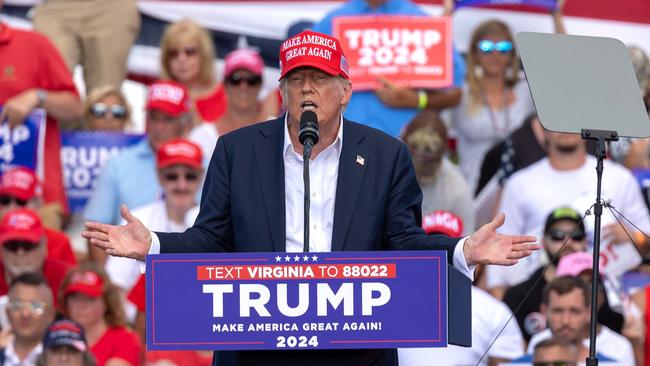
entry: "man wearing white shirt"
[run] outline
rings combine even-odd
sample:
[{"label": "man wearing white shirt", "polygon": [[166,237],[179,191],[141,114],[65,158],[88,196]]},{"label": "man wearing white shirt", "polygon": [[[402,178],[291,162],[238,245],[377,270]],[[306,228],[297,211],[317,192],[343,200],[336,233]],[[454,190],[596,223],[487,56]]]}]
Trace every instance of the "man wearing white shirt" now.
[{"label": "man wearing white shirt", "polygon": [[[144,225],[152,230],[168,232],[182,232],[191,227],[198,214],[199,209],[196,199],[197,193],[201,186],[203,176],[202,155],[200,147],[189,140],[178,138],[162,144],[157,153],[156,161],[158,178],[164,194],[164,198],[158,199],[146,205],[137,208],[132,212],[133,216],[139,219]],[[125,294],[131,290],[142,273],[135,259],[109,256],[106,263],[106,270],[112,282],[122,289]],[[135,308],[126,300],[125,307],[128,316],[132,321],[135,314]]]},{"label": "man wearing white shirt", "polygon": [[[496,234],[495,229],[505,221],[503,214],[466,239],[426,235],[420,226],[422,198],[406,146],[391,137],[374,129],[343,119],[342,113],[352,93],[345,57],[338,39],[306,30],[284,42],[280,49],[281,71],[280,87],[288,112],[284,117],[238,130],[223,136],[218,141],[206,178],[199,215],[193,227],[180,234],[158,232],[153,234],[123,207],[122,213],[128,224],[120,227],[89,222],[83,235],[109,254],[144,259],[145,255],[160,252],[262,252],[266,251],[303,252],[302,187],[300,176],[303,147],[298,140],[300,115],[306,111],[314,111],[320,123],[320,140],[314,147],[310,161],[312,180],[312,212],[315,220],[311,221],[309,251],[359,251],[411,249],[446,249],[449,262],[470,277],[476,263],[513,264],[538,248],[533,237]],[[218,352],[220,365],[369,365],[397,365],[397,350],[373,350],[354,350],[270,352]]]},{"label": "man wearing white shirt", "polygon": [[[581,350],[579,360],[586,359],[589,349],[590,301],[590,288],[580,277],[567,276],[558,277],[546,286],[544,293],[541,308],[542,313],[546,316],[549,328],[534,335],[528,346],[528,353],[532,353],[538,343],[548,338],[555,337],[574,343]],[[636,365],[631,344],[626,338],[603,325],[597,324],[596,349],[599,354],[616,362],[617,365]]]}]

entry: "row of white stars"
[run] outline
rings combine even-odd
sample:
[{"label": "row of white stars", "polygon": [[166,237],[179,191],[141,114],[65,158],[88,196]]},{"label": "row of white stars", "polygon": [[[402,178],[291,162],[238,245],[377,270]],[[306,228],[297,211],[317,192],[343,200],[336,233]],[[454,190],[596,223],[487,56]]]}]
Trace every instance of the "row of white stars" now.
[{"label": "row of white stars", "polygon": [[316,262],[318,258],[316,255],[310,257],[306,255],[302,256],[296,255],[292,257],[288,255],[284,257],[276,256],[275,259],[276,262],[280,262],[284,260],[286,262],[291,262],[293,258],[294,263],[295,262],[300,262],[301,258],[304,262],[309,262],[310,258],[314,262]]}]

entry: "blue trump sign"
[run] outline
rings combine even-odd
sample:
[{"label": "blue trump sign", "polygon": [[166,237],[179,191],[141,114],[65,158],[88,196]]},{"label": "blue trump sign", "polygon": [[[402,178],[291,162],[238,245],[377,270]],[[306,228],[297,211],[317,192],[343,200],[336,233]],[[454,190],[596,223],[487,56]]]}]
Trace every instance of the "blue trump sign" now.
[{"label": "blue trump sign", "polygon": [[73,213],[82,211],[91,194],[95,183],[104,165],[108,159],[116,155],[124,148],[134,144],[141,140],[145,135],[136,135],[117,132],[74,132],[61,134],[62,140],[61,157],[63,172],[64,183],[70,209]]},{"label": "blue trump sign", "polygon": [[39,164],[42,158],[45,133],[45,111],[41,109],[37,109],[30,113],[23,123],[11,129],[8,123],[2,123],[0,126],[0,171],[3,172],[14,166],[23,166],[35,171],[39,171]]},{"label": "blue trump sign", "polygon": [[535,7],[539,7],[547,9],[554,9],[557,7],[556,0],[456,0],[455,3],[457,7],[470,6],[495,5],[526,5]]},{"label": "blue trump sign", "polygon": [[147,257],[147,347],[151,350],[252,350],[441,347],[447,346],[447,272],[446,251],[387,251],[381,252],[283,253],[167,254]]}]

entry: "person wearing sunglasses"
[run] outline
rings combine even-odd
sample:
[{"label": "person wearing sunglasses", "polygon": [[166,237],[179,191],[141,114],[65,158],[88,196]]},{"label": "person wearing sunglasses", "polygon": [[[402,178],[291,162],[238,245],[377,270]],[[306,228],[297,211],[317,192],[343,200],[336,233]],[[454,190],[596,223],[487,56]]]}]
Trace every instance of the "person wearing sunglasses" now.
[{"label": "person wearing sunglasses", "polygon": [[224,86],[228,101],[226,112],[214,123],[202,123],[195,127],[188,136],[190,140],[194,141],[201,146],[204,154],[209,159],[219,136],[248,125],[265,120],[272,116],[265,115],[262,105],[259,100],[259,95],[262,87],[264,63],[258,52],[251,49],[238,49],[228,54],[225,58]]},{"label": "person wearing sunglasses", "polygon": [[451,109],[450,121],[457,134],[457,151],[461,170],[474,193],[478,183],[480,168],[484,156],[491,146],[503,140],[513,131],[522,125],[524,119],[535,111],[527,84],[520,74],[519,59],[515,49],[513,36],[508,26],[500,20],[490,20],[479,25],[472,34],[467,55],[467,69],[466,80],[462,88],[462,98],[459,105]]},{"label": "person wearing sunglasses", "polygon": [[69,237],[63,232],[46,226],[47,222],[42,219],[42,214],[39,210],[42,206],[42,201],[39,194],[39,182],[33,170],[25,167],[17,166],[4,172],[0,179],[0,218],[4,217],[7,212],[19,208],[29,208],[37,211],[43,222],[47,245],[47,257],[51,259],[63,262],[73,266],[78,262],[73,251]]},{"label": "person wearing sunglasses", "polygon": [[46,243],[47,239],[44,228],[38,215],[35,211],[27,208],[19,208],[7,212],[0,222],[0,295],[6,294],[8,290],[7,286],[12,280],[25,273],[36,273],[45,277],[53,292],[57,291],[62,280],[70,265],[47,257],[48,248]]},{"label": "person wearing sunglasses", "polygon": [[[503,300],[514,313],[517,308],[515,317],[527,343],[535,335],[546,328],[546,322],[540,308],[544,287],[555,278],[565,274],[565,269],[560,268],[559,264],[565,258],[577,255],[592,258],[586,251],[588,244],[585,227],[580,215],[575,209],[568,207],[559,207],[548,214],[544,228],[544,234],[541,241],[545,255],[549,262],[547,269],[545,265],[539,265],[526,280],[506,290]],[[611,309],[606,301],[599,310],[599,319],[609,327],[620,331],[622,324],[622,316]]]},{"label": "person wearing sunglasses", "polygon": [[215,70],[216,53],[213,44],[212,37],[208,31],[197,23],[189,19],[183,19],[169,25],[165,30],[160,42],[161,56],[160,62],[162,79],[174,81],[183,84],[188,90],[194,105],[194,122],[215,122],[225,113],[227,102],[224,86],[217,81]]},{"label": "person wearing sunglasses", "polygon": [[115,87],[109,85],[105,85],[91,91],[86,99],[84,106],[84,112],[83,129],[93,131],[123,132],[130,123],[130,108],[123,93]]},{"label": "person wearing sunglasses", "polygon": [[[174,139],[162,145],[157,154],[157,166],[158,178],[163,191],[163,197],[149,204],[134,209],[132,213],[145,225],[162,231],[183,232],[193,224],[199,211],[196,196],[202,185],[203,177],[203,155],[199,146],[186,139]],[[136,260],[128,258],[108,256],[106,263],[106,271],[110,279],[120,290],[127,317],[131,322],[135,324],[134,331],[140,335],[143,341],[145,338],[145,307],[139,308],[125,297],[131,291],[135,290],[134,287],[142,275]],[[147,361],[153,363],[155,357],[186,357],[190,358],[198,356],[192,351],[183,352],[175,351],[173,352],[151,353],[147,352]],[[144,285],[140,289],[142,298],[144,298]]]},{"label": "person wearing sunglasses", "polygon": [[6,297],[1,299],[2,310],[6,312],[8,329],[2,329],[12,335],[12,339],[0,352],[0,363],[4,366],[34,366],[42,351],[42,340],[48,326],[54,319],[56,311],[54,304],[52,291],[45,278],[41,274],[27,272],[12,280]]},{"label": "person wearing sunglasses", "polygon": [[[95,221],[115,224],[120,222],[119,208],[122,203],[132,207],[138,207],[149,203],[159,198],[162,190],[156,172],[156,153],[165,142],[185,136],[191,128],[192,114],[192,103],[186,88],[180,83],[168,81],[156,81],[149,86],[146,104],[145,124],[146,138],[124,149],[117,155],[110,158],[103,167],[92,193],[84,209],[83,216],[85,220],[91,219]],[[103,266],[106,258],[104,252],[96,250],[93,246],[89,246],[88,251],[90,258]]]}]

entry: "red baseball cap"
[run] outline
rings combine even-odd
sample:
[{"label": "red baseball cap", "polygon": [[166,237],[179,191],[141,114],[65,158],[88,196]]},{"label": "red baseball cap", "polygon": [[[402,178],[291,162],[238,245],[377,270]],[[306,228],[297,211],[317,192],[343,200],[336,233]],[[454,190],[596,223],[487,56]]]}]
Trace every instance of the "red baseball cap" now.
[{"label": "red baseball cap", "polygon": [[259,53],[250,49],[238,49],[229,53],[225,58],[225,77],[230,76],[235,71],[241,69],[249,71],[257,76],[261,76],[264,68],[264,63]]},{"label": "red baseball cap", "polygon": [[39,243],[45,232],[39,216],[34,210],[23,208],[19,208],[7,212],[0,223],[0,243],[3,244],[13,240],[17,240],[26,241],[34,243]]},{"label": "red baseball cap", "polygon": [[16,166],[3,173],[0,182],[0,195],[6,195],[18,198],[18,199],[27,201],[33,198],[36,194],[36,188],[38,181],[34,171],[28,168],[20,166]]},{"label": "red baseball cap", "polygon": [[178,138],[169,141],[163,144],[158,151],[157,156],[157,164],[159,168],[165,168],[177,164],[187,165],[195,169],[202,169],[202,153],[200,147],[194,143],[186,139]]},{"label": "red baseball cap", "polygon": [[187,89],[184,85],[169,81],[157,81],[150,85],[148,92],[146,108],[148,110],[159,110],[174,117],[190,111],[191,103]]},{"label": "red baseball cap", "polygon": [[284,78],[288,72],[299,67],[313,67],[334,76],[339,75],[349,80],[349,66],[344,54],[339,40],[328,35],[316,32],[310,30],[306,30],[288,39],[282,43],[280,50],[280,79]]},{"label": "red baseball cap", "polygon": [[85,271],[81,272],[77,272],[71,275],[69,282],[65,288],[64,295],[65,296],[75,293],[80,293],[87,296],[95,298],[102,296],[104,283],[101,277],[97,273],[90,271]]},{"label": "red baseball cap", "polygon": [[462,235],[463,229],[463,223],[461,218],[451,212],[442,210],[438,210],[423,216],[422,226],[426,233],[429,234],[441,233],[451,237],[458,237]]}]

